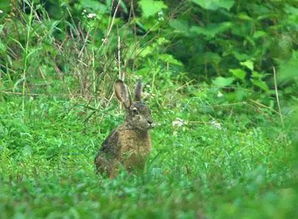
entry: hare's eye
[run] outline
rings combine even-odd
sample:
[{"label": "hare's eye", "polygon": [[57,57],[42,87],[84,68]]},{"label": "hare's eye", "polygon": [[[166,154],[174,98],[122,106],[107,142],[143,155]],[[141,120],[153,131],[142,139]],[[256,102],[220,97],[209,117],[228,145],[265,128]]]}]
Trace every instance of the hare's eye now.
[{"label": "hare's eye", "polygon": [[133,113],[136,114],[138,113],[137,107],[136,109],[135,106],[132,110]]}]

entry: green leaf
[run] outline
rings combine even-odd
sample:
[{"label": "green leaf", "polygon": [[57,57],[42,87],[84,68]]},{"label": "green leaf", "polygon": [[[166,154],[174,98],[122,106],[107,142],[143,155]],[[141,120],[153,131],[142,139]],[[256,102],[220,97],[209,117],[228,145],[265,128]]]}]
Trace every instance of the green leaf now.
[{"label": "green leaf", "polygon": [[232,53],[234,55],[237,60],[242,61],[248,59],[249,57],[247,54],[238,52],[239,51],[233,50]]},{"label": "green leaf", "polygon": [[265,74],[260,73],[256,71],[253,71],[252,73],[252,77],[256,79],[261,79],[266,76],[265,75]]},{"label": "green leaf", "polygon": [[216,36],[216,35],[225,31],[229,29],[232,25],[232,23],[230,22],[221,22],[223,23],[215,24],[208,24],[208,25],[204,27],[196,26],[192,26],[190,29],[190,31],[197,34],[201,34],[206,36],[210,38],[212,38]]},{"label": "green leaf", "polygon": [[188,22],[186,20],[178,19],[173,19],[172,21],[171,19],[169,23],[171,27],[175,29],[175,33],[176,32],[180,33],[186,36],[190,35],[189,34],[189,28],[190,30]]},{"label": "green leaf", "polygon": [[1,0],[0,3],[0,10],[1,10],[6,12],[10,10],[11,6],[10,4],[10,0]]},{"label": "green leaf", "polygon": [[169,42],[168,40],[163,37],[158,38],[154,43],[152,43],[141,50],[140,55],[142,57],[146,57],[147,55],[151,55],[157,52],[157,51],[160,47],[161,46]]},{"label": "green leaf", "polygon": [[237,17],[242,20],[249,21],[254,20],[252,18],[245,13],[243,12],[239,12],[241,13],[237,14]]},{"label": "green leaf", "polygon": [[246,67],[252,71],[254,70],[254,65],[252,61],[250,60],[246,60],[248,61],[240,62],[241,65]]},{"label": "green leaf", "polygon": [[151,46],[147,46],[141,50],[140,55],[142,57],[146,57],[148,55],[152,54],[154,51],[154,47]]},{"label": "green leaf", "polygon": [[27,145],[22,149],[22,152],[23,156],[27,157],[25,156],[31,156],[33,151],[31,146]]},{"label": "green leaf", "polygon": [[269,88],[267,84],[263,81],[259,79],[253,79],[251,80],[254,85],[260,88],[265,91],[269,91]]},{"label": "green leaf", "polygon": [[294,15],[298,16],[298,8],[292,6],[288,4],[286,4],[284,8],[284,10],[287,14]]},{"label": "green leaf", "polygon": [[233,76],[239,79],[244,80],[246,76],[246,72],[241,69],[232,69],[228,70],[233,74]]},{"label": "green leaf", "polygon": [[255,38],[255,39],[264,37],[268,34],[266,32],[262,31],[257,31],[253,34],[253,38]]},{"label": "green leaf", "polygon": [[168,54],[161,54],[160,56],[159,54],[159,59],[167,63],[179,66],[183,66],[183,65],[179,60],[175,59],[172,55]]},{"label": "green leaf", "polygon": [[222,59],[223,58],[216,53],[208,52],[206,52],[204,53],[199,56],[200,58],[200,63],[203,64],[207,64],[207,63],[211,64],[218,65]]},{"label": "green leaf", "polygon": [[210,10],[216,10],[220,8],[224,8],[228,10],[235,4],[234,0],[191,0],[191,1],[205,9]]},{"label": "green leaf", "polygon": [[6,45],[4,44],[0,41],[0,53],[5,52],[6,52]]},{"label": "green leaf", "polygon": [[163,1],[146,0],[143,0],[139,1],[139,4],[143,13],[143,17],[145,17],[147,18],[154,15],[159,12],[163,9],[166,9],[167,7]]},{"label": "green leaf", "polygon": [[234,78],[230,77],[225,78],[223,77],[217,77],[214,81],[213,79],[213,84],[218,87],[224,87],[228,86],[232,84],[234,80]]},{"label": "green leaf", "polygon": [[196,65],[203,65],[210,64],[216,66],[221,62],[222,58],[221,56],[216,53],[208,52],[203,52],[205,53],[197,54],[193,57],[193,61],[194,61]]},{"label": "green leaf", "polygon": [[280,62],[279,65],[279,69],[278,73],[277,78],[280,82],[284,82],[292,80],[293,81],[297,81],[298,83],[298,51],[294,51],[296,52],[293,52],[292,56],[289,60]]},{"label": "green leaf", "polygon": [[163,45],[170,42],[169,40],[163,37],[161,37],[157,39],[156,42],[158,45]]},{"label": "green leaf", "polygon": [[95,0],[83,0],[85,1],[81,1],[80,3],[83,8],[89,8],[93,10],[95,12],[97,11],[102,13],[106,12],[107,8],[105,5]]}]

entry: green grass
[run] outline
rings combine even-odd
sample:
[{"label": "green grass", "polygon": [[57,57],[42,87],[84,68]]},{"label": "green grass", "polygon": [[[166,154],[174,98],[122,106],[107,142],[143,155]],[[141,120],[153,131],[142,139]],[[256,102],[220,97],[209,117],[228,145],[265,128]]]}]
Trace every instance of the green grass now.
[{"label": "green grass", "polygon": [[[195,1],[158,1],[149,8],[122,1],[118,9],[109,4],[116,1],[10,1],[1,1],[0,31],[0,218],[208,218],[298,218],[298,158],[298,150],[293,147],[298,141],[297,120],[297,81],[294,73],[297,68],[297,47],[295,43],[297,16],[295,3],[282,4],[275,1],[243,3],[239,1],[228,1],[235,4],[229,11],[221,3],[214,1],[212,10]],[[123,120],[123,114],[114,99],[110,102],[114,82],[122,73],[129,86],[139,78],[143,80],[155,121],[160,124],[152,131],[153,149],[143,174],[129,175],[123,170],[118,177],[112,180],[95,174],[94,158],[101,144],[109,133]],[[152,17],[145,14],[153,8],[158,9]],[[98,16],[88,19],[88,14],[95,12]],[[277,103],[276,97],[280,98],[281,109]],[[227,28],[221,28],[228,22]]]},{"label": "green grass", "polygon": [[[73,101],[44,97],[30,98],[26,99],[24,112],[22,108],[22,98],[5,97],[0,103],[0,218],[114,218],[251,218],[293,218],[298,216],[297,193],[293,186],[295,182],[291,162],[293,150],[284,130],[272,115],[262,115],[238,113],[228,114],[224,111],[207,113],[202,110],[208,103],[192,98],[178,101],[173,105],[164,103],[163,107],[156,105],[152,100],[152,108],[155,120],[161,124],[156,129],[152,130],[153,150],[145,172],[139,175],[129,175],[124,171],[115,179],[111,180],[95,175],[93,159],[101,143],[111,130],[121,122],[122,114],[115,103],[107,109],[98,111],[89,118],[92,111]],[[179,117],[188,123],[179,127],[171,125]],[[213,120],[222,125],[217,128]]]}]

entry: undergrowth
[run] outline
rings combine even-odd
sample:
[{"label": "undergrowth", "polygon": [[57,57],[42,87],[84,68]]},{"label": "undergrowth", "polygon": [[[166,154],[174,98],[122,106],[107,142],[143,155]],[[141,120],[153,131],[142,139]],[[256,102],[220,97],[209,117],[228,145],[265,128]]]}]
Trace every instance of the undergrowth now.
[{"label": "undergrowth", "polygon": [[280,121],[270,121],[263,115],[261,119],[254,116],[254,112],[247,110],[246,114],[231,115],[232,111],[244,110],[233,106],[225,106],[231,114],[217,119],[216,114],[227,113],[221,109],[209,114],[199,111],[212,105],[204,99],[192,98],[170,101],[161,109],[155,106],[154,100],[150,101],[155,121],[159,123],[158,127],[152,131],[153,149],[145,171],[139,175],[129,175],[123,170],[117,178],[112,180],[96,175],[94,170],[93,159],[101,143],[108,134],[122,119],[122,113],[113,101],[107,113],[100,110],[86,109],[85,103],[42,96],[37,98],[28,98],[23,112],[21,97],[10,97],[1,103],[0,110],[0,156],[0,182],[0,218],[20,217],[33,218],[45,217],[50,218],[64,217],[77,218],[99,218],[103,217],[130,218],[167,218],[171,217],[184,218],[231,218],[247,217],[252,218],[286,218],[297,216],[297,210],[294,206],[297,201],[296,190],[292,187],[295,182],[291,163],[293,148],[280,125]]},{"label": "undergrowth", "polygon": [[[207,2],[200,0],[180,1],[176,0],[104,1],[85,0],[71,1],[66,0],[54,1],[33,0],[15,1],[2,0],[0,6],[0,218],[279,218],[294,218],[298,217],[297,170],[297,120],[297,73],[297,3],[288,0],[263,2],[256,0],[248,2],[237,0]],[[93,161],[98,149],[111,130],[123,121],[123,113],[113,96],[113,83],[118,77],[130,85],[140,78],[144,81],[144,96],[152,111],[157,127],[152,130],[153,149],[144,172],[136,175],[129,174],[122,170],[117,178],[111,180],[95,174]]]}]

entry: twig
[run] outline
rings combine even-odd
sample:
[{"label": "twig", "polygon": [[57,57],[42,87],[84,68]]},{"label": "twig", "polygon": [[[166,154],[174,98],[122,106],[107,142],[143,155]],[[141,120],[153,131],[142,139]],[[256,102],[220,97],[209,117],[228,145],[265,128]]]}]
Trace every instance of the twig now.
[{"label": "twig", "polygon": [[102,43],[100,47],[102,47],[107,41],[111,31],[114,24],[115,19],[116,15],[117,12],[121,2],[121,0],[119,0],[117,4],[112,18],[111,23],[109,27],[106,35],[105,38],[104,38]]},{"label": "twig", "polygon": [[275,110],[270,107],[267,106],[254,100],[250,99],[249,101],[260,107],[265,108],[277,114],[279,114],[279,112]]},{"label": "twig", "polygon": [[119,31],[118,33],[118,55],[117,53],[118,57],[118,61],[117,59],[118,64],[118,68],[119,76],[118,74],[119,79],[124,80],[124,75],[122,75],[121,70],[121,39],[119,35]]},{"label": "twig", "polygon": [[83,45],[78,55],[79,59],[82,55],[83,53],[84,48],[85,49],[89,36],[89,31],[88,31],[85,37]]},{"label": "twig", "polygon": [[[184,84],[176,89],[176,93],[178,90],[184,89],[182,88],[186,87],[194,81],[194,79],[193,79],[189,81],[188,81]],[[167,62],[167,64],[168,64],[168,63]]]},{"label": "twig", "polygon": [[274,66],[272,67],[273,69],[274,83],[275,89],[276,99],[278,107],[279,114],[282,126],[284,127],[284,123],[283,116],[281,112],[281,108],[279,98],[277,84],[276,70]]},{"label": "twig", "polygon": [[40,94],[30,93],[16,92],[2,91],[0,91],[0,93],[8,94],[9,95],[13,95],[28,96],[36,96],[43,95],[45,94]]}]

